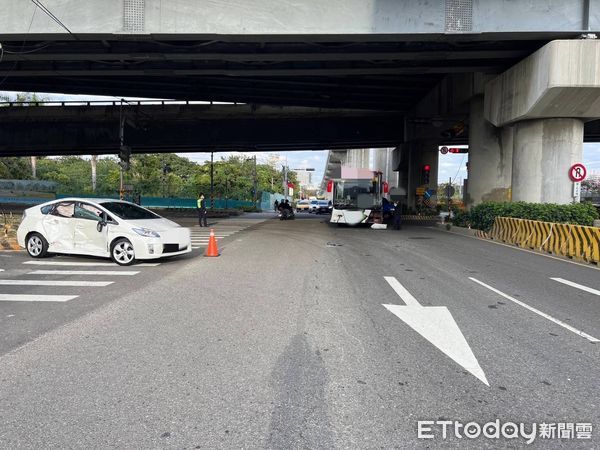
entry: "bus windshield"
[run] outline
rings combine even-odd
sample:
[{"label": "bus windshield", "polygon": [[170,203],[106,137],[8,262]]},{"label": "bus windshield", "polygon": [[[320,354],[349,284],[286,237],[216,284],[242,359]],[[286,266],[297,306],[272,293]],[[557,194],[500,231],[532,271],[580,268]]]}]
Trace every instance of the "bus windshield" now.
[{"label": "bus windshield", "polygon": [[334,182],[334,187],[333,206],[337,209],[371,209],[379,206],[377,191],[377,184],[369,179],[356,179],[354,180],[338,180]]}]

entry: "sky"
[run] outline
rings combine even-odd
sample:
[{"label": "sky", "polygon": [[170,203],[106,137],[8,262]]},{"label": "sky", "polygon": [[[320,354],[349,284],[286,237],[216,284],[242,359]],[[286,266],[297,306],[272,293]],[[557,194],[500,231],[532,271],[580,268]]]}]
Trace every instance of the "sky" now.
[{"label": "sky", "polygon": [[[327,150],[321,151],[312,151],[274,152],[268,153],[258,152],[254,153],[248,152],[243,154],[250,157],[256,154],[258,163],[265,163],[275,158],[279,159],[278,168],[287,161],[287,166],[291,169],[314,168],[313,182],[318,185],[323,176],[327,157]],[[467,177],[466,166],[468,159],[468,154],[449,154],[439,156],[439,162],[438,183],[447,182],[450,176],[455,183],[462,184],[462,180]],[[588,173],[596,173],[600,175],[600,143],[584,143],[583,157],[582,162],[588,169]],[[120,100],[120,97],[91,96],[85,95],[40,94],[41,97],[48,100],[61,101],[78,100],[82,101],[95,100]],[[197,162],[210,161],[210,153],[200,153],[179,154]],[[226,158],[230,155],[241,155],[237,152],[221,152],[215,154],[215,159],[222,157]],[[0,91],[0,95],[6,95],[14,98],[15,92],[4,92]],[[129,100],[138,100],[133,97]]]}]

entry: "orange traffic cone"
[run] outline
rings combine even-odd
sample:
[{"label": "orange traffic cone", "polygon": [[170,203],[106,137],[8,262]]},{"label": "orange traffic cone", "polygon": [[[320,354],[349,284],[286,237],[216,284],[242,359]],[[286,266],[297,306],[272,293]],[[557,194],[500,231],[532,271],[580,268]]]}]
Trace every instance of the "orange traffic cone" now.
[{"label": "orange traffic cone", "polygon": [[211,227],[208,246],[206,250],[205,255],[207,257],[218,257],[219,253],[216,239],[215,236],[214,231]]}]

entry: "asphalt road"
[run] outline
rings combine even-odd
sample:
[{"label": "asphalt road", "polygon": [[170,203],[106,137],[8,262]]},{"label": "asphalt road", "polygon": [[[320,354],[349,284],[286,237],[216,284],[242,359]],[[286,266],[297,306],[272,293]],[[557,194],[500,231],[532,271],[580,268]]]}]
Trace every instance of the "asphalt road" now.
[{"label": "asphalt road", "polygon": [[[73,290],[79,297],[64,303],[0,302],[0,448],[348,448],[523,447],[526,439],[458,438],[450,430],[445,440],[440,425],[432,425],[433,439],[418,439],[418,421],[505,422],[547,424],[567,423],[592,424],[591,440],[585,439],[585,424],[572,437],[536,438],[531,448],[591,448],[600,447],[600,345],[600,270],[483,241],[427,228],[407,227],[401,231],[331,227],[321,217],[301,216],[295,221],[268,220],[224,239],[220,258],[188,257],[145,268],[104,288]],[[3,279],[23,270],[25,257],[0,258]],[[20,272],[10,278],[33,277]]]}]

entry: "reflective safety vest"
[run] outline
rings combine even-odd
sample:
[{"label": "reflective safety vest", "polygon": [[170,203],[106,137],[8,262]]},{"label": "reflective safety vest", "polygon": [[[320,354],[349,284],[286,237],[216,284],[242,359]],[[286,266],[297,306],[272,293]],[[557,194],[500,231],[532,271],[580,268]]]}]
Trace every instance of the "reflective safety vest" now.
[{"label": "reflective safety vest", "polygon": [[200,199],[200,197],[197,201],[197,207],[198,209],[202,209],[203,203],[203,199]]}]

